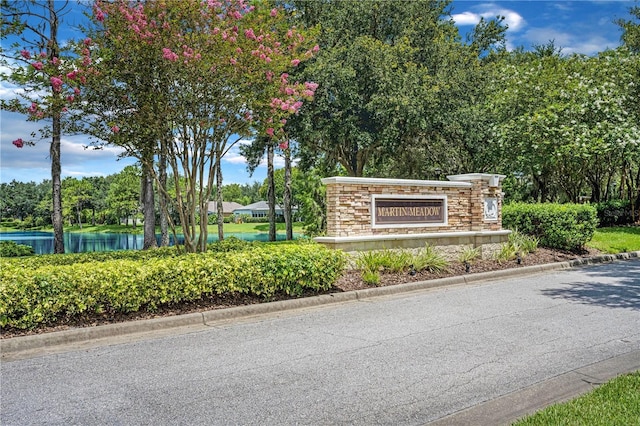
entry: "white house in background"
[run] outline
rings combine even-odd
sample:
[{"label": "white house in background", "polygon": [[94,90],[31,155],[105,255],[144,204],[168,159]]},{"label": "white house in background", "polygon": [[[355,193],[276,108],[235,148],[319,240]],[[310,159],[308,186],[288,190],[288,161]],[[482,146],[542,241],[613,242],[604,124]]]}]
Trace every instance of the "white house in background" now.
[{"label": "white house in background", "polygon": [[[249,215],[254,218],[267,217],[269,208],[267,201],[258,201],[258,202],[242,207],[237,208],[232,212],[236,216],[245,215]],[[282,207],[276,204],[275,209],[276,218],[280,218],[284,217],[284,212]],[[292,215],[296,215],[298,208],[292,206]]]},{"label": "white house in background", "polygon": [[[234,210],[233,214],[237,216],[242,215],[249,215],[254,218],[267,217],[269,208],[267,201],[259,201],[257,202],[246,206],[242,206]],[[280,206],[276,205],[275,207],[276,217],[283,216],[283,210]]]},{"label": "white house in background", "polygon": [[[236,202],[223,202],[223,216],[226,217],[233,215],[235,209],[242,208],[244,207]],[[217,214],[217,203],[214,201],[209,201],[208,204],[208,213],[209,215],[213,214]]]}]

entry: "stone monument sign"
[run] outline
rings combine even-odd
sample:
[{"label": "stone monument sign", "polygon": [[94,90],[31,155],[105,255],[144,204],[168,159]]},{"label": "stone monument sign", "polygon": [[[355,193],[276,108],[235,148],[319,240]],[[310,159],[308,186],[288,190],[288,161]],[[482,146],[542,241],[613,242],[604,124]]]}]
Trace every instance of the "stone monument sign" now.
[{"label": "stone monument sign", "polygon": [[475,173],[449,176],[447,181],[340,177],[325,178],[321,181],[326,185],[327,207],[327,235],[315,240],[330,247],[347,251],[377,250],[391,248],[418,248],[427,244],[446,248],[450,251],[459,251],[466,247],[479,247],[485,258],[507,241],[510,231],[502,229],[501,222],[502,193],[501,188],[502,175]]}]

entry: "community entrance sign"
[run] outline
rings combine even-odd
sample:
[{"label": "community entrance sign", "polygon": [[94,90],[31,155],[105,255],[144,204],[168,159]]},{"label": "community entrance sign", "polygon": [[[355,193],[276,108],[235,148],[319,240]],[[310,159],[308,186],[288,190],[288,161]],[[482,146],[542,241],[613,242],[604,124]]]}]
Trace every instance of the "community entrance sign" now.
[{"label": "community entrance sign", "polygon": [[337,177],[322,179],[327,189],[327,235],[315,239],[320,243],[347,251],[373,250],[391,248],[417,248],[429,244],[442,247],[448,247],[450,251],[458,251],[470,246],[479,247],[485,257],[497,249],[507,239],[510,231],[502,229],[501,222],[502,194],[501,187],[502,175],[474,173],[448,176],[448,181]]},{"label": "community entrance sign", "polygon": [[432,196],[404,198],[389,198],[386,196],[372,195],[372,210],[374,213],[372,227],[399,226],[424,226],[430,224],[446,224],[446,197],[436,197]]}]

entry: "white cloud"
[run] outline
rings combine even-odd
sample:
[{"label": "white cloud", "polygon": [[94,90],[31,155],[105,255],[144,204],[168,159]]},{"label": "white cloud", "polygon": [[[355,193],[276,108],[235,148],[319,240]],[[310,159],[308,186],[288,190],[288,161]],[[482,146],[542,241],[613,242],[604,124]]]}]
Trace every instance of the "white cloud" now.
[{"label": "white cloud", "polygon": [[[1,168],[0,181],[7,182],[14,179],[20,181],[40,181],[51,178],[51,161],[49,153],[50,141],[35,139],[35,145],[18,148],[13,145],[11,141],[21,138],[25,140],[31,140],[30,135],[34,131],[37,136],[38,130],[46,123],[38,122],[28,122],[24,116],[20,114],[3,111],[0,114],[0,164]],[[63,136],[61,140],[61,168],[62,176],[104,176],[119,172],[124,166],[135,163],[134,159],[119,159],[119,155],[124,151],[120,147],[108,146],[98,150],[86,147],[91,143],[89,137],[85,135]]]},{"label": "white cloud", "polygon": [[458,14],[453,14],[452,17],[457,25],[476,25],[480,19],[480,15],[468,11]]},{"label": "white cloud", "polygon": [[229,152],[224,156],[222,161],[232,164],[246,165],[247,161],[245,157],[243,156],[237,151],[233,150]]},{"label": "white cloud", "polygon": [[[248,145],[253,141],[247,140],[242,140],[235,146],[224,156],[222,161],[230,164],[237,165],[241,165],[246,166],[247,162],[246,158],[241,154],[238,145]],[[274,157],[274,167],[279,168],[284,167],[284,159],[281,155],[277,154]],[[267,163],[266,154],[261,160],[258,167],[266,167]]]},{"label": "white cloud", "polygon": [[[509,27],[509,30],[514,31],[518,31],[523,28],[527,24],[523,17],[516,12],[505,9],[498,10],[498,15],[505,16],[505,21]],[[493,14],[489,16],[497,16]],[[484,18],[489,17],[488,15]]]},{"label": "white cloud", "polygon": [[561,11],[569,11],[573,10],[573,8],[571,4],[567,2],[555,2],[551,3],[551,5],[553,8]]},{"label": "white cloud", "polygon": [[577,34],[546,27],[548,28],[534,28],[527,30],[522,37],[534,45],[544,45],[553,40],[555,47],[562,48],[562,54],[570,54],[577,53],[591,55],[605,50],[608,48],[616,48],[615,43],[598,34]]},{"label": "white cloud", "polygon": [[505,18],[504,22],[508,25],[510,31],[517,31],[523,28],[526,24],[526,22],[522,16],[515,11],[501,7],[491,3],[478,5],[473,7],[474,11],[467,11],[457,14],[453,14],[452,17],[457,25],[475,25],[479,22],[481,18],[488,19],[492,19],[498,16],[504,16]]}]

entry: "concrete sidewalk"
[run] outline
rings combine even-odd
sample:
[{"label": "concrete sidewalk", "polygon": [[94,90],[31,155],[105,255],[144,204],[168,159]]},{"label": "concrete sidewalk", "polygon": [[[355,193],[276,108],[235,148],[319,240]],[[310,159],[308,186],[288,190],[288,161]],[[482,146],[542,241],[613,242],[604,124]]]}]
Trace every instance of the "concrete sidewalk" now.
[{"label": "concrete sidewalk", "polygon": [[[315,307],[325,309],[334,304],[342,304],[346,306],[355,301],[371,302],[389,297],[403,297],[402,293],[415,292],[422,294],[427,290],[447,286],[461,287],[472,284],[493,283],[506,279],[534,277],[538,274],[586,265],[639,258],[640,252],[600,256],[590,259],[535,266],[414,283],[263,304],[164,318],[80,329],[0,340],[0,349],[5,369],[14,361],[47,355],[140,341],[150,341],[165,336],[176,336],[209,330],[213,327],[226,327],[235,323],[252,322],[299,315]],[[527,414],[532,413],[552,403],[573,398],[618,375],[640,370],[640,351],[631,345],[632,351],[621,353],[597,362],[576,363],[577,368],[550,378],[546,378],[500,396],[483,400],[475,400],[466,408],[435,420],[429,424],[444,425],[484,425],[508,424]]]}]

